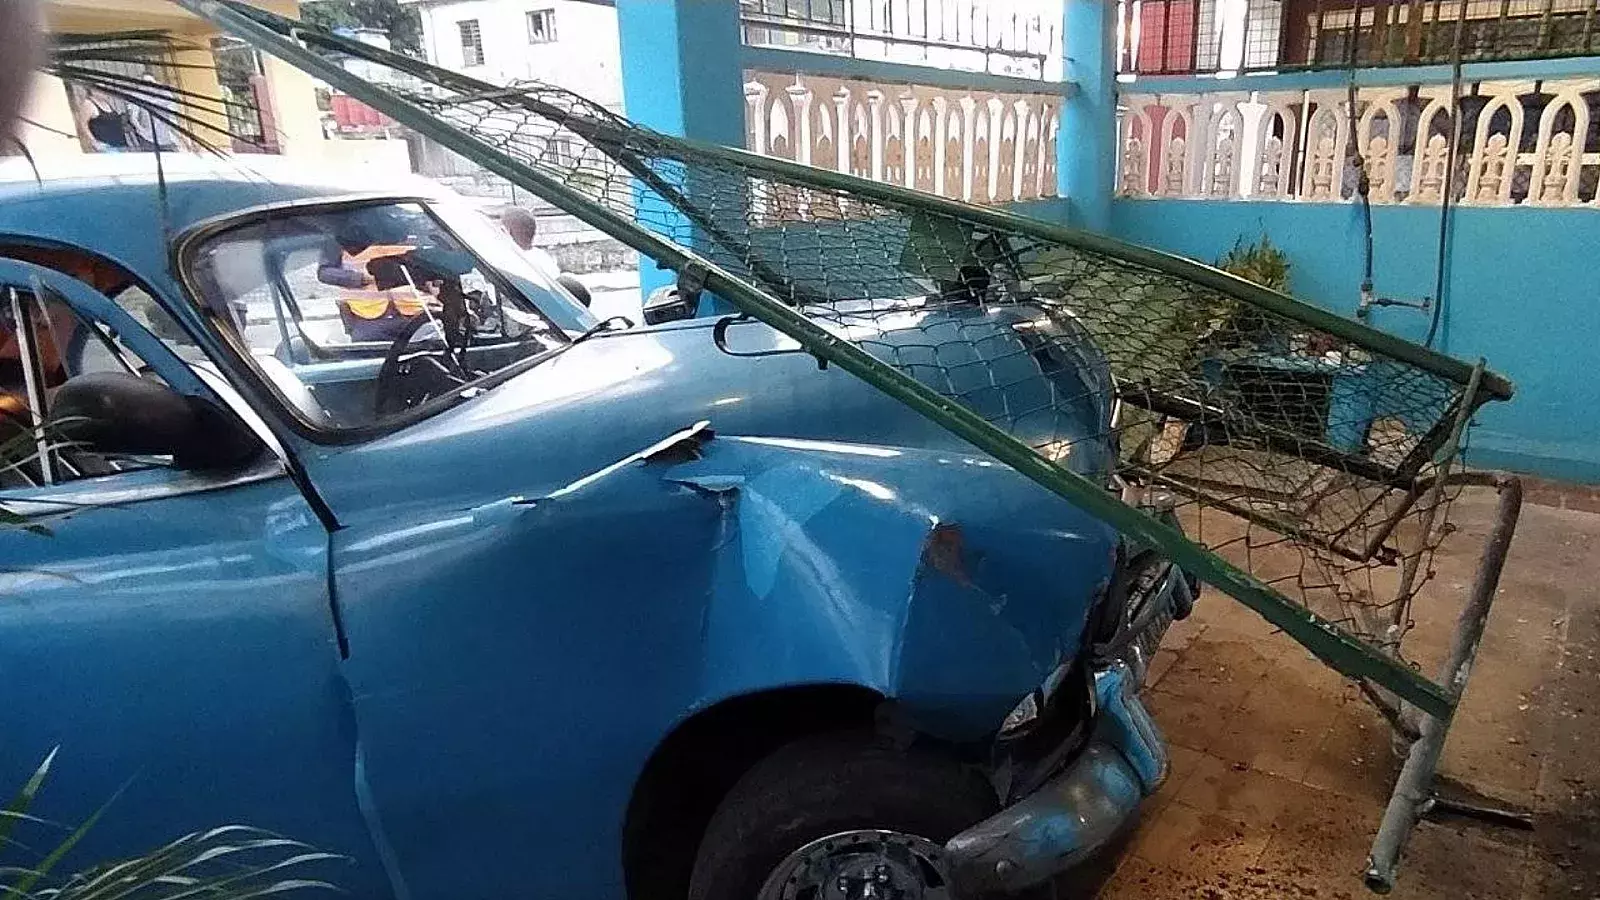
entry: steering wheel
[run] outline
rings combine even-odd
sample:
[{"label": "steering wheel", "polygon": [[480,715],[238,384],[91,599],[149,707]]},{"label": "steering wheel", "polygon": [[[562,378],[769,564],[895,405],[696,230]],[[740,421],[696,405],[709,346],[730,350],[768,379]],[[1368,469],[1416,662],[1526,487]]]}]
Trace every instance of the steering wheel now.
[{"label": "steering wheel", "polygon": [[[473,376],[463,363],[465,353],[457,350],[443,323],[438,323],[446,344],[444,348],[420,350],[409,355],[404,352],[423,325],[436,322],[426,315],[419,315],[407,325],[387,350],[375,382],[374,413],[381,418],[401,411],[423,401],[437,392],[432,388],[444,381],[449,389],[469,381]],[[397,382],[412,381],[413,376],[425,374],[425,381],[432,382],[421,391],[400,392]]]}]

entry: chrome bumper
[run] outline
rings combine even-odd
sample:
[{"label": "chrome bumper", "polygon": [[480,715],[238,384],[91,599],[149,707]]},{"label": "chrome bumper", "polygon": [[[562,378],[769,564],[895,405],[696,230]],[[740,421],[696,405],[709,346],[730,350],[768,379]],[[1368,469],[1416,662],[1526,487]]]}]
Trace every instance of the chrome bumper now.
[{"label": "chrome bumper", "polygon": [[1011,893],[1033,887],[1082,862],[1107,845],[1134,818],[1143,799],[1156,790],[1168,774],[1167,750],[1153,721],[1137,697],[1138,682],[1127,664],[1119,664],[1096,675],[1096,691],[1100,712],[1093,737],[1077,760],[1031,795],[951,839],[945,847],[956,896]]}]

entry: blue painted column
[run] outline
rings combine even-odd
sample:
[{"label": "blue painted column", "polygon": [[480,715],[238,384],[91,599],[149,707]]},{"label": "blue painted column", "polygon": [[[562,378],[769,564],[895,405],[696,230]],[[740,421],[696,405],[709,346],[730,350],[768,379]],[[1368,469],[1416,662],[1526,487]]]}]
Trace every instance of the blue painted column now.
[{"label": "blue painted column", "polygon": [[[737,2],[718,0],[617,0],[625,114],[632,120],[662,133],[743,148],[745,140],[741,29]],[[645,294],[673,280],[672,273],[658,270],[652,261],[641,261],[641,287]],[[648,197],[641,197],[640,221],[648,227],[658,227],[668,214]],[[682,242],[688,226],[679,219],[668,229]],[[679,186],[694,197],[693,182]]]},{"label": "blue painted column", "polygon": [[1065,0],[1063,31],[1064,61],[1063,80],[1074,87],[1063,105],[1057,148],[1057,163],[1062,192],[1068,199],[1072,225],[1102,232],[1110,229],[1111,205],[1115,184],[1115,160],[1117,140],[1115,111],[1116,95],[1116,0]]}]

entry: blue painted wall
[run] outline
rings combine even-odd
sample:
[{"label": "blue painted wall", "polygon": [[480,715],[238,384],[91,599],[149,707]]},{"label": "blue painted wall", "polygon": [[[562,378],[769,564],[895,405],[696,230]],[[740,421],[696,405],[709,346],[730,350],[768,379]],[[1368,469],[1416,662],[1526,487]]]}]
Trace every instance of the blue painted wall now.
[{"label": "blue painted wall", "polygon": [[[743,79],[738,50],[741,44],[737,4],[703,0],[618,0],[617,9],[625,109],[631,120],[664,133],[738,147],[745,146]],[[687,231],[687,225],[658,195],[640,189],[636,197],[640,220],[672,236]],[[672,273],[658,269],[652,260],[640,259],[640,286],[645,294],[674,280]],[[690,181],[675,186],[693,196],[705,188]]]},{"label": "blue painted wall", "polygon": [[1064,49],[1064,80],[1075,87],[1062,106],[1057,148],[1060,195],[1070,198],[1071,225],[1104,232],[1110,225],[1111,200],[1115,187],[1115,151],[1117,136],[1115,82],[1116,53],[1115,46],[1116,4],[1103,0],[1065,0],[1063,21]]},{"label": "blue painted wall", "polygon": [[626,109],[630,119],[665,133],[738,146],[744,145],[744,104],[739,50],[741,43],[737,5],[694,0],[618,0],[618,15],[621,64]]},{"label": "blue painted wall", "polygon": [[[1448,279],[1437,347],[1468,360],[1481,356],[1516,383],[1518,395],[1509,403],[1493,404],[1478,416],[1469,457],[1474,463],[1576,481],[1600,482],[1600,303],[1600,281],[1591,267],[1600,261],[1600,217],[1591,209],[1455,208],[1448,254]],[[1363,233],[1356,205],[1234,201],[1118,200],[1112,206],[1113,235],[1212,263],[1240,237],[1250,241],[1265,233],[1291,257],[1292,294],[1345,315],[1354,315],[1361,275]],[[1434,292],[1439,221],[1438,208],[1373,207],[1375,286],[1380,295],[1416,299]],[[1428,328],[1428,314],[1413,309],[1375,309],[1372,325],[1420,341]]]}]

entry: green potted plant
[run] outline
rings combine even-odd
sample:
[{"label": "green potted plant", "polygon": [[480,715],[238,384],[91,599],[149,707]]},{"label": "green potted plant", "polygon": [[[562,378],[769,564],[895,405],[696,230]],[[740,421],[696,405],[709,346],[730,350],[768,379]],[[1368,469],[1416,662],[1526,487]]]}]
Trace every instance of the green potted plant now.
[{"label": "green potted plant", "polygon": [[1258,241],[1246,245],[1243,237],[1238,238],[1232,248],[1219,259],[1216,266],[1224,271],[1281,293],[1287,293],[1289,289],[1291,265],[1286,254],[1278,247],[1272,244],[1268,236],[1263,234]]}]

